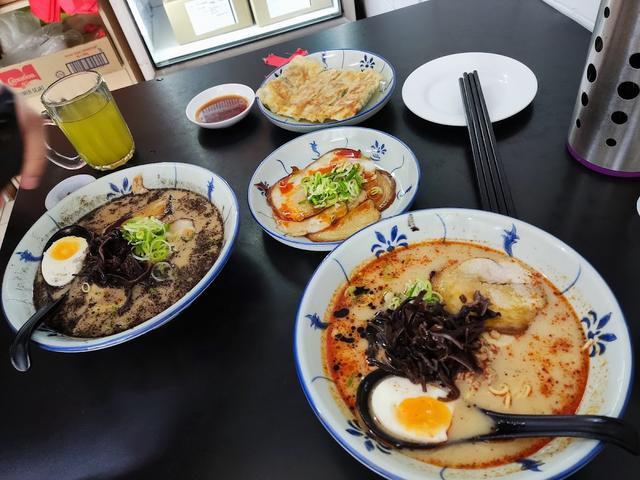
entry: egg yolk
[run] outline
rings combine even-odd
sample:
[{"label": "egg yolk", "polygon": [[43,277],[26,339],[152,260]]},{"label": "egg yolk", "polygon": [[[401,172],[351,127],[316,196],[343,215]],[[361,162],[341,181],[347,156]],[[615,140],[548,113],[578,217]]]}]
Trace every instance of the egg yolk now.
[{"label": "egg yolk", "polygon": [[426,396],[421,396],[403,399],[396,408],[396,415],[400,423],[408,430],[429,435],[433,435],[449,428],[452,420],[452,413],[445,403],[434,398]]},{"label": "egg yolk", "polygon": [[60,261],[68,259],[78,252],[80,248],[80,240],[77,238],[63,238],[58,241],[54,242],[49,251],[51,258],[55,259]]}]

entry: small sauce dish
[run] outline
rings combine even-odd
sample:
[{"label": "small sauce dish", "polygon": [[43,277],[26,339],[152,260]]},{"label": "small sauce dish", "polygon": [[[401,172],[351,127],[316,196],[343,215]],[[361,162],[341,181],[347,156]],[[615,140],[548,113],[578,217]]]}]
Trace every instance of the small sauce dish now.
[{"label": "small sauce dish", "polygon": [[255,101],[255,92],[248,86],[241,84],[222,84],[206,89],[191,99],[186,108],[186,116],[193,123],[204,128],[213,129],[226,128],[238,122],[248,114]]},{"label": "small sauce dish", "polygon": [[87,174],[79,174],[67,178],[57,184],[50,190],[45,199],[45,208],[48,210],[52,209],[57,204],[64,198],[80,188],[95,181],[95,177]]}]

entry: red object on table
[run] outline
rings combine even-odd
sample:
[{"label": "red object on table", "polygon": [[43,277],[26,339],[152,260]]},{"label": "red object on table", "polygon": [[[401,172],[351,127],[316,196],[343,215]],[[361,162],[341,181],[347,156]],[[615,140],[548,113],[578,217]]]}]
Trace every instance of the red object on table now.
[{"label": "red object on table", "polygon": [[61,9],[68,15],[93,13],[94,14],[98,12],[98,4],[97,0],[29,0],[29,2],[32,14],[46,23],[59,22],[61,18]]},{"label": "red object on table", "polygon": [[284,57],[278,56],[272,53],[268,55],[263,60],[265,64],[278,68],[289,62],[291,59],[299,55],[307,55],[309,51],[299,48],[289,57]]}]

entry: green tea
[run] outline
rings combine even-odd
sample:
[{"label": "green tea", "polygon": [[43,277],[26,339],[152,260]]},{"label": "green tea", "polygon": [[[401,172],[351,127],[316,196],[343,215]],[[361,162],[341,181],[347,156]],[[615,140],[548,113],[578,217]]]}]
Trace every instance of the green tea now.
[{"label": "green tea", "polygon": [[113,169],[125,163],[130,159],[134,151],[134,144],[132,136],[114,100],[97,91],[73,102],[57,108],[55,114],[56,122],[77,151],[81,158],[94,168],[102,170]]}]

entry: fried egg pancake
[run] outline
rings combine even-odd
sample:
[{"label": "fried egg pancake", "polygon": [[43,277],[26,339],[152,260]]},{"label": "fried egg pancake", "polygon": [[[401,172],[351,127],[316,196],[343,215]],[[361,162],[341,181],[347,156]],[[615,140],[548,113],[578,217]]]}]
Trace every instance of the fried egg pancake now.
[{"label": "fried egg pancake", "polygon": [[298,55],[288,64],[288,68],[278,77],[266,83],[266,85],[258,90],[257,94],[262,103],[274,113],[296,119],[320,123],[332,120],[344,120],[357,114],[369,101],[378,89],[383,78],[379,73],[367,68],[363,71],[332,69],[324,69],[320,62]]}]

